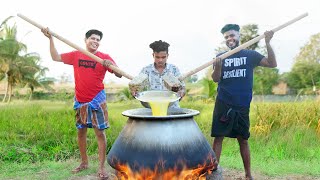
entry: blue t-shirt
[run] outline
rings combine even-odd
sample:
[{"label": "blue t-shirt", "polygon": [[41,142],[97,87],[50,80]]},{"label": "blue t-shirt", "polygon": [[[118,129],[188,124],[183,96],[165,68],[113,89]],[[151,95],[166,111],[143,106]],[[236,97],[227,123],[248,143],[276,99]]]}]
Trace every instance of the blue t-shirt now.
[{"label": "blue t-shirt", "polygon": [[250,107],[250,103],[252,99],[253,75],[253,71],[255,67],[259,65],[260,61],[265,57],[258,52],[251,50],[242,50],[228,57],[222,61],[221,78],[217,88],[218,94],[217,98],[222,101],[228,104],[236,106],[246,107]]}]

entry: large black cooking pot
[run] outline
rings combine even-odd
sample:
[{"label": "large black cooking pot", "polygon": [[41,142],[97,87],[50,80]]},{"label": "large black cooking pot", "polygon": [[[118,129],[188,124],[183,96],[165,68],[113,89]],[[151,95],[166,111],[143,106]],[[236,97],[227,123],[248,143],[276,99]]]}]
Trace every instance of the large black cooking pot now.
[{"label": "large black cooking pot", "polygon": [[145,168],[162,173],[161,172],[174,169],[181,170],[186,168],[189,169],[194,169],[201,165],[203,166],[211,164],[215,158],[215,154],[193,118],[194,116],[199,114],[199,111],[188,109],[168,109],[168,116],[152,116],[151,110],[146,108],[142,108],[124,111],[122,115],[129,117],[127,123],[112,146],[107,158],[108,163],[116,170],[121,171],[120,165],[126,165],[134,172],[138,172]]}]

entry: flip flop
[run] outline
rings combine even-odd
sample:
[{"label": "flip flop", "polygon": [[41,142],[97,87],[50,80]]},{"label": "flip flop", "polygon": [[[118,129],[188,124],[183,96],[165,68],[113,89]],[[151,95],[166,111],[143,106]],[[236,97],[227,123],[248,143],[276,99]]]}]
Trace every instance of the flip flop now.
[{"label": "flip flop", "polygon": [[82,171],[86,169],[88,169],[88,165],[80,165],[80,166],[72,170],[72,173],[77,173]]},{"label": "flip flop", "polygon": [[99,180],[108,180],[109,178],[109,177],[108,173],[104,172],[99,172],[98,175]]}]

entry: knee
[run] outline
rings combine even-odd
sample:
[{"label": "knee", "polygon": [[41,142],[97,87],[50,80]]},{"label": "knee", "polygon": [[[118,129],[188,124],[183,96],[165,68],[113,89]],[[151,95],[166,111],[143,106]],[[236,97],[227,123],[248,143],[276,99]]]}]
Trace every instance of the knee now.
[{"label": "knee", "polygon": [[214,140],[214,144],[222,144],[224,137],[215,137]]},{"label": "knee", "polygon": [[241,138],[239,139],[238,137],[238,142],[240,146],[246,146],[250,145],[248,144],[248,140],[246,140]]},{"label": "knee", "polygon": [[97,130],[96,133],[97,138],[100,139],[104,139],[105,137],[105,132],[102,130]]},{"label": "knee", "polygon": [[79,129],[78,132],[78,138],[83,139],[81,138],[86,138],[86,134],[87,136],[86,132],[88,132],[84,129]]}]

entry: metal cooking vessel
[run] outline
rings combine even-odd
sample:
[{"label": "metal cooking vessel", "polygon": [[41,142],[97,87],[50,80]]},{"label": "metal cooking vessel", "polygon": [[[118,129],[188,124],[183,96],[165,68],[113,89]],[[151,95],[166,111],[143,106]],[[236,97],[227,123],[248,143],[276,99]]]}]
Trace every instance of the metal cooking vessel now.
[{"label": "metal cooking vessel", "polygon": [[143,106],[147,108],[151,108],[150,107],[148,100],[150,101],[150,99],[155,97],[160,98],[166,98],[170,97],[171,99],[171,100],[168,107],[170,107],[177,101],[181,98],[178,94],[172,91],[167,91],[154,90],[150,91],[146,91],[140,92],[135,96],[136,99],[140,101]]},{"label": "metal cooking vessel", "polygon": [[[156,117],[152,115],[151,109],[143,108],[124,111],[122,115],[129,117],[127,123],[112,146],[107,158],[108,163],[116,170],[121,171],[118,165],[128,165],[133,172],[138,172],[145,168],[162,172],[173,168],[182,169],[184,165],[189,169],[194,169],[201,165],[209,164],[215,157],[214,152],[199,128],[193,117],[199,114],[199,111],[188,109],[176,109],[168,110],[168,116]],[[160,162],[164,163],[159,167]],[[183,162],[182,165],[178,163]]]}]

